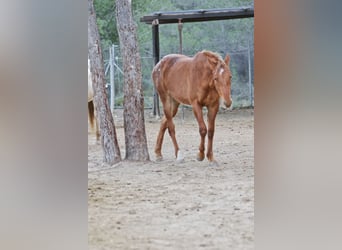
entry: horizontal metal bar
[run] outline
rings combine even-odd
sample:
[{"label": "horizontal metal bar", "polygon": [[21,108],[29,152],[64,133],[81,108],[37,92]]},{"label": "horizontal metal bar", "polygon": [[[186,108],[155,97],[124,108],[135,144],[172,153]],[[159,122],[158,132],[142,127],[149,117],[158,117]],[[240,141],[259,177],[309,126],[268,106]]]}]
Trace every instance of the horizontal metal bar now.
[{"label": "horizontal metal bar", "polygon": [[239,7],[241,8],[219,9],[206,9],[183,11],[156,12],[155,12],[150,15],[143,16],[139,21],[144,22],[147,24],[152,24],[153,20],[158,20],[160,25],[161,24],[174,23],[178,23],[178,20],[181,19],[183,23],[186,22],[191,22],[212,21],[223,20],[241,18],[247,18],[254,17],[254,7]]}]

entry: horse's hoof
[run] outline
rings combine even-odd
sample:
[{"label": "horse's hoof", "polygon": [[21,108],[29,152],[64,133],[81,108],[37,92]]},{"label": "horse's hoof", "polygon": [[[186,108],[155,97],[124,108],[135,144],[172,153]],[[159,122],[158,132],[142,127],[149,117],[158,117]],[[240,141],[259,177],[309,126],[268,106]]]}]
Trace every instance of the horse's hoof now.
[{"label": "horse's hoof", "polygon": [[219,163],[216,161],[214,160],[209,162],[209,167],[219,167]]},{"label": "horse's hoof", "polygon": [[176,164],[180,164],[185,162],[184,158],[182,159],[176,159]]},{"label": "horse's hoof", "polygon": [[163,160],[163,158],[160,154],[159,156],[156,156],[156,161],[159,162]]},{"label": "horse's hoof", "polygon": [[201,152],[197,154],[197,158],[195,158],[199,161],[203,161],[204,159],[204,154],[202,154]]},{"label": "horse's hoof", "polygon": [[204,155],[201,155],[200,152],[197,156],[197,160],[199,161],[203,161],[204,159]]},{"label": "horse's hoof", "polygon": [[204,157],[197,156],[197,160],[199,161],[203,161]]}]

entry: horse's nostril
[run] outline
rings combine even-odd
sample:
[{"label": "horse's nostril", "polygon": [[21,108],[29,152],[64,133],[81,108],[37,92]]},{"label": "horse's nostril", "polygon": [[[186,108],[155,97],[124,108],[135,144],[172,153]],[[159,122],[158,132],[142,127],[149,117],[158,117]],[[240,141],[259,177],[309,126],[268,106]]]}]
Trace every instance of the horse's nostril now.
[{"label": "horse's nostril", "polygon": [[233,101],[228,102],[224,101],[224,105],[228,108],[231,106],[232,102]]}]

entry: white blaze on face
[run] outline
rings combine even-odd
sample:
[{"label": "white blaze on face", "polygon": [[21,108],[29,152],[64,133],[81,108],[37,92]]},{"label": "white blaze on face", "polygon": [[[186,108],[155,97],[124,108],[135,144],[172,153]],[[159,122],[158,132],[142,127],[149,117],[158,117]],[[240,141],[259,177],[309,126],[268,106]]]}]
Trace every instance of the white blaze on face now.
[{"label": "white blaze on face", "polygon": [[221,97],[220,96],[219,103],[220,108],[225,109],[226,109],[226,106],[224,104],[224,99]]},{"label": "white blaze on face", "polygon": [[222,75],[224,71],[224,68],[220,68],[219,74]]}]

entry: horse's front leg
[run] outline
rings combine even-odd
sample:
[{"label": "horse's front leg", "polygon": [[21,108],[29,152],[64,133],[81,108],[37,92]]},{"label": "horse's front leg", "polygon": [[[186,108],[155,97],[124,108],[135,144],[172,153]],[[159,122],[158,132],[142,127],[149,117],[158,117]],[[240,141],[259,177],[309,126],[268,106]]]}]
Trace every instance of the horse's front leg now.
[{"label": "horse's front leg", "polygon": [[207,157],[209,161],[209,165],[213,166],[217,166],[218,164],[215,160],[213,154],[213,140],[215,129],[215,121],[216,117],[219,107],[219,105],[214,105],[216,106],[208,107],[208,140]]},{"label": "horse's front leg", "polygon": [[202,107],[200,105],[196,104],[194,105],[192,105],[194,114],[197,120],[199,127],[199,131],[201,138],[200,146],[199,147],[199,152],[197,156],[197,160],[201,161],[204,159],[205,143],[205,137],[207,133],[207,129],[205,123],[203,119]]}]

